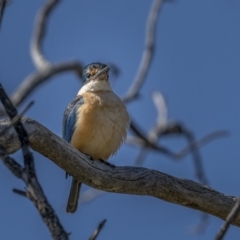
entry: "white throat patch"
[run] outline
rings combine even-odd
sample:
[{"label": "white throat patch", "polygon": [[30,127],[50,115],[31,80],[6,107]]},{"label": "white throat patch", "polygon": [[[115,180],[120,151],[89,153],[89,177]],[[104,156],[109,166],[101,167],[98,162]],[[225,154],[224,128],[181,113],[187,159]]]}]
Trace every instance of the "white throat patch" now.
[{"label": "white throat patch", "polygon": [[112,89],[109,83],[109,82],[102,80],[93,80],[89,82],[82,87],[79,91],[77,95],[80,95],[86,92],[103,91],[112,91]]}]

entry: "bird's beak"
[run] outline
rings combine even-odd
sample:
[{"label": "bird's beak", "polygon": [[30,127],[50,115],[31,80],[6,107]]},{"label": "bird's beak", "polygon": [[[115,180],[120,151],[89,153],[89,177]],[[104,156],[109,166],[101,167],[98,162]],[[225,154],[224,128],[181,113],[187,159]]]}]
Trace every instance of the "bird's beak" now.
[{"label": "bird's beak", "polygon": [[98,78],[103,74],[107,73],[109,70],[110,69],[109,66],[106,66],[106,67],[100,70],[97,74],[93,76],[92,80],[94,80]]}]

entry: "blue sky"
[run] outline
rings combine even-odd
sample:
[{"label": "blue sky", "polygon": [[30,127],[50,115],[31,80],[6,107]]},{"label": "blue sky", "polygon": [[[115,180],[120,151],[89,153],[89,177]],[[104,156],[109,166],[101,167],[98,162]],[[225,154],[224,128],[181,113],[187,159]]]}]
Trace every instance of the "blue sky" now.
[{"label": "blue sky", "polygon": [[[222,129],[228,130],[231,134],[227,138],[214,141],[201,149],[201,154],[205,170],[211,187],[223,193],[236,196],[240,195],[239,185],[240,151],[239,102],[240,78],[240,0],[177,0],[165,3],[158,19],[156,46],[156,50],[150,70],[141,92],[141,98],[127,106],[131,115],[145,131],[152,127],[157,115],[151,96],[152,90],[158,90],[166,97],[170,119],[182,121],[199,138],[212,131]],[[111,83],[116,93],[121,96],[125,94],[136,73],[144,47],[146,22],[151,5],[150,1],[70,0],[61,2],[51,15],[44,44],[44,51],[48,59],[53,62],[76,59],[85,64],[97,61],[116,64],[121,70],[120,77],[112,79]],[[107,193],[89,203],[80,205],[76,214],[70,215],[64,212],[71,180],[65,180],[64,171],[39,154],[34,151],[37,173],[40,181],[50,202],[54,208],[66,230],[72,232],[71,239],[87,239],[99,222],[103,219],[107,219],[106,225],[98,239],[113,239],[117,240],[128,239],[213,239],[224,221],[210,216],[208,226],[201,235],[192,234],[192,228],[198,224],[201,216],[199,212],[150,197]],[[0,81],[10,95],[28,74],[35,71],[29,52],[29,46],[35,14],[45,1],[16,0],[11,2],[6,11],[0,34]],[[0,168],[0,231],[3,239],[51,239],[48,231],[31,202],[12,193],[11,188],[24,188],[23,183],[13,177],[3,165]],[[35,104],[26,115],[41,123],[60,136],[63,112],[68,103],[74,98],[82,84],[73,73],[66,73],[55,77],[37,89],[24,103],[35,99]],[[177,177],[196,180],[191,155],[177,163],[162,155],[152,152],[147,157],[144,167],[158,170]],[[138,153],[138,149],[126,145],[109,161],[117,165],[133,165]],[[183,138],[161,139],[161,143],[176,151],[187,145]],[[240,239],[240,230],[232,226],[225,239]],[[21,162],[21,154],[17,153],[13,156]],[[84,186],[83,191],[89,188]]]}]

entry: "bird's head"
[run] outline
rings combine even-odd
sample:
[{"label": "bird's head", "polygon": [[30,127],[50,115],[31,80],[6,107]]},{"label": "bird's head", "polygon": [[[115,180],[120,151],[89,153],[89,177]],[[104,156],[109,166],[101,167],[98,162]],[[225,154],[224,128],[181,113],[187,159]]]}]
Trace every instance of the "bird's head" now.
[{"label": "bird's head", "polygon": [[82,94],[83,92],[92,91],[112,91],[111,87],[108,80],[109,66],[106,65],[98,62],[96,63],[92,63],[83,68],[83,73],[82,77],[83,81],[83,85],[78,94]]},{"label": "bird's head", "polygon": [[109,66],[106,65],[101,63],[91,63],[84,68],[83,73],[83,84],[85,84],[91,81],[108,81],[108,78]]}]

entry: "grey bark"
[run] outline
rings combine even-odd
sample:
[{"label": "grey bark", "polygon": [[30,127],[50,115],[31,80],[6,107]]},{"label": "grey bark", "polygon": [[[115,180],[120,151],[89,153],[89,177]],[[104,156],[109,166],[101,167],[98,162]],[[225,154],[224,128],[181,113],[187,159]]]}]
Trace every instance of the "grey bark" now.
[{"label": "grey bark", "polygon": [[[48,158],[61,168],[69,173],[80,181],[94,188],[110,192],[140,195],[146,195],[158,198],[162,200],[195,209],[212,215],[220,218],[225,219],[233,207],[236,201],[236,197],[226,195],[216,191],[209,187],[190,180],[177,178],[155,170],[139,167],[116,167],[110,166],[98,161],[91,160],[83,154],[79,152],[61,138],[57,136],[39,123],[29,118],[23,118],[22,122],[29,136],[30,144],[31,148]],[[0,136],[0,143],[9,153],[13,153],[20,149],[20,143],[14,129],[10,128],[3,136]],[[6,119],[0,122],[0,131],[10,123]],[[240,215],[231,223],[240,227]]]}]

